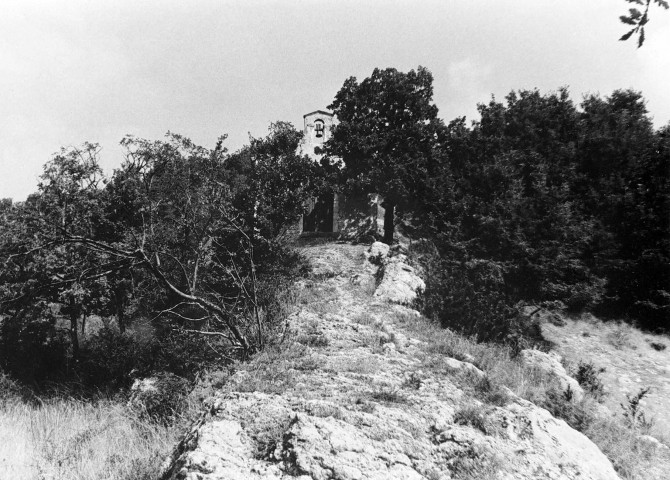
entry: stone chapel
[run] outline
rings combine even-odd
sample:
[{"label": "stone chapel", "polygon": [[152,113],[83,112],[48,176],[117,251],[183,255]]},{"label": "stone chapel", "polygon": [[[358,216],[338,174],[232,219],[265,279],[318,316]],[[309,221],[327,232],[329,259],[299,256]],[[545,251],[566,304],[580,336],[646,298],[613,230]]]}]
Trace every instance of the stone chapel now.
[{"label": "stone chapel", "polygon": [[[302,217],[297,227],[301,235],[330,235],[342,238],[355,238],[364,235],[377,235],[383,231],[384,210],[381,206],[381,197],[375,194],[344,196],[337,193],[330,193],[309,200],[306,205],[307,211]],[[306,155],[316,162],[320,161],[324,154],[324,143],[331,138],[331,133],[336,120],[332,113],[322,110],[316,110],[303,116],[304,120],[304,135],[299,152]]]}]

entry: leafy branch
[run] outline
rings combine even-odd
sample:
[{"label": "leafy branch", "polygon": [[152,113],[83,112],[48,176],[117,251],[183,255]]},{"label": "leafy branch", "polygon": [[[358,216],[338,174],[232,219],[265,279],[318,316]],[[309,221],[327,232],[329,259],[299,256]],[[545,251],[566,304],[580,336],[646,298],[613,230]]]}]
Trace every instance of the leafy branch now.
[{"label": "leafy branch", "polygon": [[638,37],[638,48],[642,46],[645,40],[645,26],[649,21],[648,11],[652,2],[657,4],[667,10],[669,6],[668,2],[664,0],[625,0],[629,3],[635,4],[644,7],[644,12],[637,8],[630,8],[628,14],[619,17],[622,23],[633,27],[618,40],[623,41],[627,40],[637,33]]}]

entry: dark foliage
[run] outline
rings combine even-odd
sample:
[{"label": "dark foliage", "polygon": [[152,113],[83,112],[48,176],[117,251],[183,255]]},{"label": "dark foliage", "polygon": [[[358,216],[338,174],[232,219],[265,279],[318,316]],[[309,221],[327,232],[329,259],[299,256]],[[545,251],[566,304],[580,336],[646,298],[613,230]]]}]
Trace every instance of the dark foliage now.
[{"label": "dark foliage", "polygon": [[578,402],[574,401],[572,392],[569,390],[562,392],[555,390],[550,390],[540,403],[542,407],[548,410],[554,417],[562,419],[573,428],[581,432],[583,432],[594,422],[595,418],[594,414],[587,406],[584,402]]},{"label": "dark foliage", "polygon": [[556,93],[542,95],[536,91],[511,92],[505,104],[494,101],[479,107],[481,120],[466,128],[463,118],[452,122],[446,128],[446,142],[441,148],[441,161],[438,178],[418,200],[423,204],[413,212],[417,233],[431,239],[442,261],[429,274],[425,305],[429,314],[468,333],[483,329],[488,336],[503,338],[512,313],[508,310],[520,302],[534,304],[561,301],[570,313],[590,309],[602,314],[631,318],[647,329],[670,329],[670,152],[667,127],[654,132],[640,93],[632,91],[615,91],[608,99],[587,95],[579,110],[571,101],[565,88]]},{"label": "dark foliage", "polygon": [[597,369],[591,362],[580,362],[578,366],[575,378],[583,389],[589,392],[597,399],[601,399],[605,395],[604,386],[602,382],[601,375],[605,370],[604,368]]},{"label": "dark foliage", "polygon": [[[224,136],[211,151],[177,134],[168,134],[166,141],[149,141],[128,136],[121,142],[127,153],[125,163],[108,179],[103,178],[97,162],[98,146],[64,149],[45,166],[38,192],[22,203],[0,202],[0,315],[1,369],[32,385],[58,381],[91,390],[128,387],[130,371],[141,377],[160,371],[191,380],[204,368],[251,355],[279,332],[286,313],[282,299],[292,278],[305,274],[306,264],[288,245],[284,232],[301,216],[304,200],[316,190],[315,167],[309,159],[296,153],[302,134],[286,123],[276,123],[264,139],[251,139],[251,145],[230,156],[223,146]],[[83,337],[86,319],[93,315],[114,320],[117,328],[104,328],[90,338]],[[132,326],[133,322],[153,323],[149,338],[140,338]]]},{"label": "dark foliage", "polygon": [[[625,41],[634,35],[638,35],[638,48],[644,44],[645,38],[645,25],[647,25],[649,21],[649,6],[653,3],[667,10],[669,6],[668,2],[664,0],[626,0],[627,3],[637,5],[633,8],[630,8],[628,14],[619,16],[621,22],[626,25],[633,27],[618,40]],[[644,7],[643,12],[636,6],[640,6]]]}]

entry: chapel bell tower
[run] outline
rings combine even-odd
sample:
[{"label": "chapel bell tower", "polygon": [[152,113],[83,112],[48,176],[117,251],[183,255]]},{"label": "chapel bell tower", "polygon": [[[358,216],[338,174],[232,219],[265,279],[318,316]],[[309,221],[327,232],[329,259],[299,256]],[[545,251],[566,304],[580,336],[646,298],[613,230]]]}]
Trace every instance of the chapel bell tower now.
[{"label": "chapel bell tower", "polygon": [[334,114],[322,110],[318,110],[304,115],[304,135],[302,147],[302,152],[311,158],[316,161],[320,160],[323,155],[323,145],[331,137],[333,124]]}]

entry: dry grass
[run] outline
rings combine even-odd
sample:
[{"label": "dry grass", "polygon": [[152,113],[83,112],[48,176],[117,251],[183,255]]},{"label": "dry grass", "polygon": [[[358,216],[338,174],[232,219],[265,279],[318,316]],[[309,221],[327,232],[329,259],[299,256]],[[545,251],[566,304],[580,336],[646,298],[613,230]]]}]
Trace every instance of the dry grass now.
[{"label": "dry grass", "polygon": [[503,458],[489,447],[475,444],[467,447],[457,454],[451,462],[452,475],[455,480],[466,480],[495,479],[500,478],[499,474],[503,469],[505,462]]},{"label": "dry grass", "polygon": [[591,439],[612,462],[620,477],[627,480],[645,480],[651,478],[665,478],[668,472],[667,467],[670,463],[670,452],[646,443],[639,440],[640,432],[622,425],[618,419],[597,418],[588,424],[583,433]]},{"label": "dry grass", "polygon": [[18,399],[8,399],[0,404],[0,470],[5,478],[16,480],[43,478],[56,478],[60,480],[151,479],[156,477],[161,463],[176,443],[176,429],[153,424],[139,418],[122,404],[107,400],[90,403],[69,398],[49,400],[38,406],[27,405]]},{"label": "dry grass", "polygon": [[344,356],[334,356],[330,358],[325,369],[326,371],[335,373],[344,372],[348,372],[363,375],[370,375],[379,371],[382,367],[380,359],[373,355],[357,357],[355,356],[346,355]]},{"label": "dry grass", "polygon": [[[502,386],[509,388],[517,396],[545,406],[557,400],[551,398],[551,384],[546,377],[536,370],[524,366],[515,359],[511,349],[502,345],[480,343],[433,324],[426,319],[411,315],[395,314],[394,322],[404,327],[413,337],[426,342],[424,360],[422,366],[437,373],[446,371],[439,358],[446,356],[471,362],[486,373],[487,383],[484,393],[499,392]],[[560,410],[577,419],[579,429],[593,441],[608,457],[624,480],[642,480],[648,478],[663,478],[664,470],[670,463],[670,454],[662,447],[658,448],[638,440],[645,431],[625,425],[621,417],[601,418],[594,413],[598,397],[589,395],[582,404],[561,400]],[[607,339],[619,348],[631,348],[629,326],[623,325],[614,330]],[[481,455],[474,455],[462,464],[457,478],[473,478],[482,473],[478,469],[471,470],[470,460],[478,459]],[[463,422],[475,421],[471,413],[463,411]],[[485,395],[479,395],[474,392],[477,397],[490,404]],[[574,422],[575,418],[565,419]]]},{"label": "dry grass", "polygon": [[290,341],[283,345],[271,345],[267,347],[249,362],[236,364],[236,374],[226,386],[230,391],[249,392],[260,392],[272,394],[281,394],[295,387],[301,372],[312,371],[321,368],[324,363],[322,357],[314,354],[311,348],[296,342]]},{"label": "dry grass", "polygon": [[474,339],[463,336],[448,329],[443,329],[424,318],[411,315],[396,314],[394,321],[405,328],[412,336],[426,343],[424,350],[427,354],[422,365],[426,367],[438,370],[444,370],[441,360],[445,356],[472,363],[487,374],[487,378],[493,388],[505,386],[518,396],[529,399],[537,399],[551,386],[547,378],[535,369],[531,369],[524,366],[514,358],[512,349],[503,345],[482,343],[477,343]]},{"label": "dry grass", "polygon": [[619,323],[615,328],[611,330],[607,336],[607,341],[619,350],[633,347],[632,342],[632,334],[633,328],[629,325],[623,323]]}]

